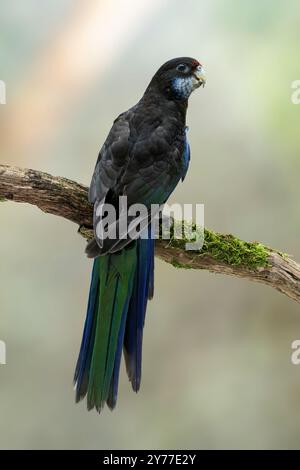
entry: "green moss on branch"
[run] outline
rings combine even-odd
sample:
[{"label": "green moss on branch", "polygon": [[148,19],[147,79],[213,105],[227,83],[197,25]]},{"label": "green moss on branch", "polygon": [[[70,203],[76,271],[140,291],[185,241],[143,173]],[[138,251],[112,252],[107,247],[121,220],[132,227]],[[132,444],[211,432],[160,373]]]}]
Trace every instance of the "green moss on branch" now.
[{"label": "green moss on branch", "polygon": [[[262,244],[257,242],[246,242],[230,234],[222,234],[211,230],[205,229],[204,232],[204,242],[201,250],[194,252],[196,256],[210,256],[216,260],[232,265],[243,265],[254,269],[260,267],[267,267],[270,254],[270,250]],[[171,232],[170,246],[176,248],[185,249],[185,245],[190,241],[185,237],[179,239],[174,236],[174,228]],[[172,264],[176,267],[184,267],[177,260]],[[195,232],[195,226],[193,226],[193,232]]]},{"label": "green moss on branch", "polygon": [[200,254],[208,254],[217,260],[226,262],[233,265],[245,265],[251,268],[264,267],[268,266],[268,260],[270,253],[269,249],[260,243],[256,242],[246,242],[229,234],[222,234],[206,229],[205,231],[204,244]]}]

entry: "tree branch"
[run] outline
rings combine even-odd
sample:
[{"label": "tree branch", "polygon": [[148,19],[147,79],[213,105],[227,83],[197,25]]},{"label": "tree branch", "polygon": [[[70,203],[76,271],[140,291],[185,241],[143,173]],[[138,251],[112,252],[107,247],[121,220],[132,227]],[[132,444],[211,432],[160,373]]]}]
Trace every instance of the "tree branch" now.
[{"label": "tree branch", "polygon": [[[172,239],[166,240],[156,240],[156,255],[160,258],[176,267],[182,268],[205,269],[216,273],[227,274],[266,284],[281,292],[300,303],[300,265],[287,256],[277,251],[256,242],[245,242],[231,235],[217,233],[209,230],[205,230],[205,242],[201,251],[188,251],[184,250],[185,240]],[[92,207],[89,203],[87,197],[88,188],[73,181],[60,177],[55,177],[45,173],[33,170],[0,165],[0,200],[7,200],[35,205],[45,212],[63,217],[79,225],[79,232],[86,238],[92,238]]]}]

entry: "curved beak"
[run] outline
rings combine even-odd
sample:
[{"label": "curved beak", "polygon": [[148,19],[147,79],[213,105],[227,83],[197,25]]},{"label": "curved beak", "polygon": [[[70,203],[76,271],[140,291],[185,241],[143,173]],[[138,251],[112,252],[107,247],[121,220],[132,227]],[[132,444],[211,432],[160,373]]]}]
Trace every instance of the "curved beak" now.
[{"label": "curved beak", "polygon": [[205,87],[204,86],[206,82],[206,76],[203,68],[201,65],[197,66],[193,73],[194,78],[195,76],[196,82],[196,88],[197,88],[201,86]]}]

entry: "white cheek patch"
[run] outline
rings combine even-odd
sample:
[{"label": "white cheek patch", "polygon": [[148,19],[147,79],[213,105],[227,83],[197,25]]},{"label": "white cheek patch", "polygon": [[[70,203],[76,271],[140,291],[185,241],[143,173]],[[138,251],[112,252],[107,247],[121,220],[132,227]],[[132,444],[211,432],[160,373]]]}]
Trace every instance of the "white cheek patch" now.
[{"label": "white cheek patch", "polygon": [[181,99],[188,99],[190,95],[193,90],[193,78],[191,77],[178,77],[173,80],[172,87],[173,85],[173,90],[176,96]]}]

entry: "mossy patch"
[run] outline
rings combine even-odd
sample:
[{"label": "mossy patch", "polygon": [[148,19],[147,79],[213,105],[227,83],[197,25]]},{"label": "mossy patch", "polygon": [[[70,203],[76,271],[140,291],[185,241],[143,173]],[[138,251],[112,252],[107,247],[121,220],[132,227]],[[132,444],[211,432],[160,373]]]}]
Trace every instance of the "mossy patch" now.
[{"label": "mossy patch", "polygon": [[270,253],[267,247],[258,242],[246,242],[230,234],[222,234],[205,229],[204,244],[200,254],[209,254],[214,258],[232,265],[245,265],[252,268],[263,267],[268,265],[268,260]]},{"label": "mossy patch", "polygon": [[[208,255],[221,262],[225,262],[232,265],[244,265],[251,268],[264,267],[268,265],[268,261],[270,254],[270,250],[265,246],[258,242],[246,242],[230,234],[223,234],[215,232],[211,230],[205,229],[204,232],[204,241],[201,250],[192,252],[194,256],[203,256]],[[174,235],[174,228],[171,228],[169,245],[175,248],[186,249],[186,243],[192,241],[184,237],[177,239]],[[183,264],[174,259],[173,266],[178,267],[190,268],[191,266]],[[193,232],[196,233],[196,228],[193,224]],[[198,236],[201,237],[201,232]]]}]

